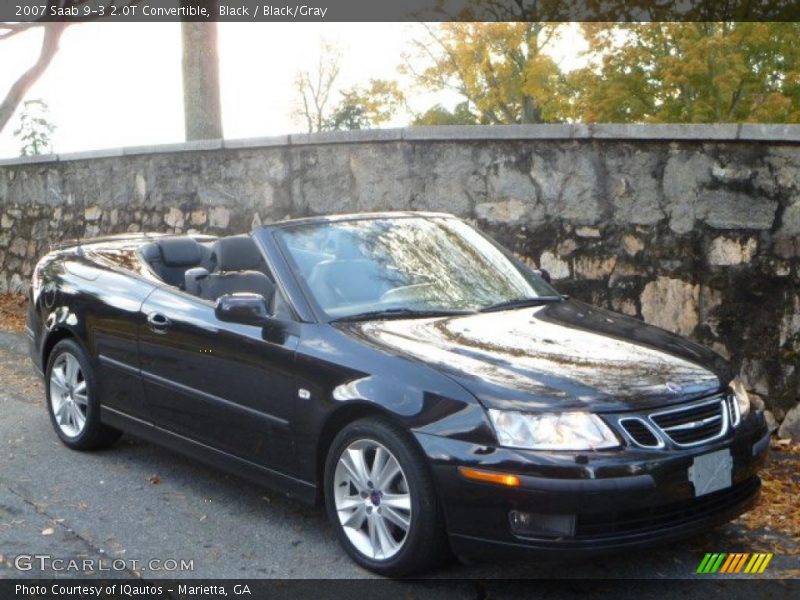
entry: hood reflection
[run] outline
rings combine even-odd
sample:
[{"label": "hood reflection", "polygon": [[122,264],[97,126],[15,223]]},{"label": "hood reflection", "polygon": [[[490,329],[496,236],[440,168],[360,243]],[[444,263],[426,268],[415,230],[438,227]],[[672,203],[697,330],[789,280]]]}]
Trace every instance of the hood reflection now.
[{"label": "hood reflection", "polygon": [[[687,341],[629,318],[571,301],[540,307],[446,318],[374,321],[350,325],[352,331],[387,349],[420,359],[457,379],[487,405],[496,407],[540,410],[557,405],[558,409],[590,408],[594,410],[617,410],[669,403],[715,391],[720,387],[723,365],[717,363],[713,354]],[[667,382],[681,386],[677,394],[666,389]]]}]

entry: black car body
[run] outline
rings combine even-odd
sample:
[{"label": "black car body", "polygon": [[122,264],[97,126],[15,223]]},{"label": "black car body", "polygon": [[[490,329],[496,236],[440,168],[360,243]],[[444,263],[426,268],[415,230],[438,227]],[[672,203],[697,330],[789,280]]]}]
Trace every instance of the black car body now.
[{"label": "black car body", "polygon": [[[554,557],[620,549],[678,538],[734,518],[754,503],[760,487],[757,471],[768,449],[768,433],[762,413],[747,408],[728,364],[715,353],[675,335],[627,317],[546,292],[552,289],[506,251],[492,246],[539,291],[541,301],[500,304],[487,310],[421,311],[416,315],[399,309],[341,315],[327,313],[309,283],[323,260],[337,285],[336,267],[362,265],[363,258],[340,259],[307,247],[286,245],[291,232],[373,221],[391,230],[403,222],[422,227],[467,227],[451,216],[419,213],[392,213],[305,219],[265,225],[248,236],[226,238],[135,235],[93,240],[53,251],[40,261],[33,276],[28,328],[32,362],[44,374],[53,369],[51,353],[60,341],[71,340],[84,351],[104,428],[128,431],[313,503],[326,495],[326,463],[337,436],[354,422],[381,421],[408,447],[405,471],[421,469],[417,493],[429,502],[414,513],[435,512],[452,548],[458,555],[481,556],[492,550],[504,552],[537,551]],[[521,448],[499,442],[497,423],[510,423],[508,436],[521,435],[580,436],[587,418],[617,443],[578,450]],[[365,566],[387,574],[405,574],[428,564],[363,558],[343,541],[349,553]],[[200,297],[191,288],[217,270],[220,295]],[[379,508],[380,495],[362,494],[368,508]],[[463,234],[477,245],[488,243],[479,233]],[[254,300],[270,295],[263,311]],[[430,255],[431,272],[443,267]],[[380,298],[400,296],[388,288]]]}]

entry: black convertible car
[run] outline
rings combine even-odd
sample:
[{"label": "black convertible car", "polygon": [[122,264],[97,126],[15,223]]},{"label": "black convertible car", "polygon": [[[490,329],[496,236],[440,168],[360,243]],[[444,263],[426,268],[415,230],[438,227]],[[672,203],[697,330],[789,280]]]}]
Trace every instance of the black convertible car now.
[{"label": "black convertible car", "polygon": [[387,213],[299,219],[262,226],[250,234],[227,237],[141,235],[90,240],[51,252],[39,262],[32,277],[28,332],[33,363],[45,376],[48,409],[57,435],[73,450],[109,447],[125,430],[311,502],[323,501],[342,546],[359,564],[384,575],[405,575],[433,565],[452,552],[477,558],[493,550],[517,556],[530,551],[563,558],[672,540],[734,518],[752,504],[760,491],[757,470],[769,449],[766,422],[722,358],[698,345],[634,319],[568,299],[503,248],[459,219],[441,214]]}]

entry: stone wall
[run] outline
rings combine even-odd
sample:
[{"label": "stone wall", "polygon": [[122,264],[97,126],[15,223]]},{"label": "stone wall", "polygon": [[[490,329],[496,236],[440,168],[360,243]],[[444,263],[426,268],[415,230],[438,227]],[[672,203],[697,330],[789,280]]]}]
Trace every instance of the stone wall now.
[{"label": "stone wall", "polygon": [[477,223],[531,263],[549,270],[562,291],[695,338],[731,359],[778,419],[797,404],[800,385],[800,127],[747,125],[681,126],[558,125],[454,128],[425,128],[291,136],[256,140],[218,141],[0,161],[0,291],[22,288],[36,260],[56,240],[125,231],[201,231],[219,234],[246,231],[267,221],[312,214],[378,210],[445,210]]}]

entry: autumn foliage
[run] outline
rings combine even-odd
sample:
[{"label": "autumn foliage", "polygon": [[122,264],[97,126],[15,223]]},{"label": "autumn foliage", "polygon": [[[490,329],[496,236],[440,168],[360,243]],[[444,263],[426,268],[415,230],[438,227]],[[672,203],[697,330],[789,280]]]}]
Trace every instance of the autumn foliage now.
[{"label": "autumn foliage", "polygon": [[582,56],[587,66],[573,71],[564,71],[551,56],[552,45],[557,44],[565,26],[551,23],[450,23],[426,27],[426,34],[412,41],[415,51],[406,58],[403,68],[423,90],[456,91],[466,102],[450,113],[438,105],[416,118],[419,124],[477,123],[498,124],[553,122],[669,122],[692,123],[735,122],[800,122],[800,23],[715,22],[643,23],[585,23],[580,27],[589,47]]},{"label": "autumn foliage", "polygon": [[800,27],[799,23],[640,23],[611,27],[601,24],[586,24],[583,29],[588,40],[594,64],[570,75],[569,82],[574,96],[573,119],[589,122],[673,122],[696,123],[729,122],[800,122],[800,47],[797,43]]},{"label": "autumn foliage", "polygon": [[21,333],[24,329],[26,314],[26,297],[21,294],[0,294],[0,331],[6,330]]}]

